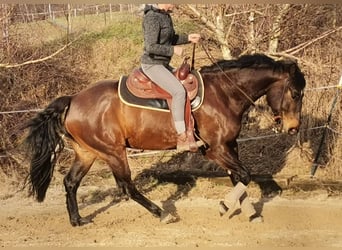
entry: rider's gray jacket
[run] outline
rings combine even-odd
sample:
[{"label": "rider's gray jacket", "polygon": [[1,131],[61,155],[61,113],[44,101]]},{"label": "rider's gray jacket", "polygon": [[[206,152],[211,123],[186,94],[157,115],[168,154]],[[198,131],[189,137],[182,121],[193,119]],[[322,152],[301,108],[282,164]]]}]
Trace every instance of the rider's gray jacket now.
[{"label": "rider's gray jacket", "polygon": [[173,45],[177,45],[189,43],[187,34],[176,34],[174,28],[172,19],[169,13],[163,10],[159,9],[152,5],[146,5],[144,11],[144,16],[142,25],[144,36],[144,52],[141,58],[141,64],[160,64],[167,65],[169,64],[174,53]]}]

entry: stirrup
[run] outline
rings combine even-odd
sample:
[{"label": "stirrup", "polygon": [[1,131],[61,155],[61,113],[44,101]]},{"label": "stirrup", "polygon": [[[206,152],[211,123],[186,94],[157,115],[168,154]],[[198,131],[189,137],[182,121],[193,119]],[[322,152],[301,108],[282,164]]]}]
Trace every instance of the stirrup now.
[{"label": "stirrup", "polygon": [[195,152],[197,151],[199,147],[204,146],[205,144],[202,140],[196,141],[195,139],[194,132],[192,130],[188,130],[186,131],[188,139],[190,145],[190,149],[192,149],[191,151]]}]

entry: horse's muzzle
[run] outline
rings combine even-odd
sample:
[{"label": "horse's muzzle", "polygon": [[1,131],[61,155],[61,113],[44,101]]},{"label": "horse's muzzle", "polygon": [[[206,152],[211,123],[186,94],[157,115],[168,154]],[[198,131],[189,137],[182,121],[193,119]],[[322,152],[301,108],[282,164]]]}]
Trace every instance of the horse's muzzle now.
[{"label": "horse's muzzle", "polygon": [[300,121],[294,118],[290,119],[285,117],[281,117],[280,115],[277,115],[273,117],[276,124],[276,130],[279,132],[286,133],[290,135],[294,135],[298,133],[299,129]]},{"label": "horse's muzzle", "polygon": [[298,128],[290,128],[287,132],[288,134],[293,135],[294,135],[298,133]]}]

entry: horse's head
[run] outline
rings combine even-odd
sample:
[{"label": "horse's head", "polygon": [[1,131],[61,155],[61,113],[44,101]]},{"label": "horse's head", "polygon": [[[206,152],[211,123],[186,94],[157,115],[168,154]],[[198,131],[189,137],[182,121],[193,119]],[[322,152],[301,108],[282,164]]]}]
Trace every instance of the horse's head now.
[{"label": "horse's head", "polygon": [[275,121],[280,125],[281,132],[287,133],[292,135],[297,133],[299,129],[300,123],[301,111],[303,94],[303,90],[305,86],[305,79],[303,74],[300,70],[297,64],[293,62],[284,61],[280,61],[284,66],[284,71],[279,80],[274,83],[270,87],[267,92],[267,101],[273,112],[275,117]]}]

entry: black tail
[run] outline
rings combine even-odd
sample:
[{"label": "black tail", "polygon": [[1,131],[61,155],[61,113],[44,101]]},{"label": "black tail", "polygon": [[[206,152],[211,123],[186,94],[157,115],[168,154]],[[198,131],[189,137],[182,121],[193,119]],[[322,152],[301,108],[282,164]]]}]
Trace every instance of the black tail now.
[{"label": "black tail", "polygon": [[44,200],[46,192],[52,179],[54,168],[59,153],[63,150],[64,146],[62,135],[67,133],[64,127],[64,119],[69,107],[71,100],[71,96],[64,96],[58,98],[51,103],[49,105],[45,110],[37,114],[37,116],[24,125],[24,128],[30,128],[29,133],[24,142],[28,153],[31,158],[30,174],[27,178],[30,186],[30,195],[34,196],[40,203]]}]

